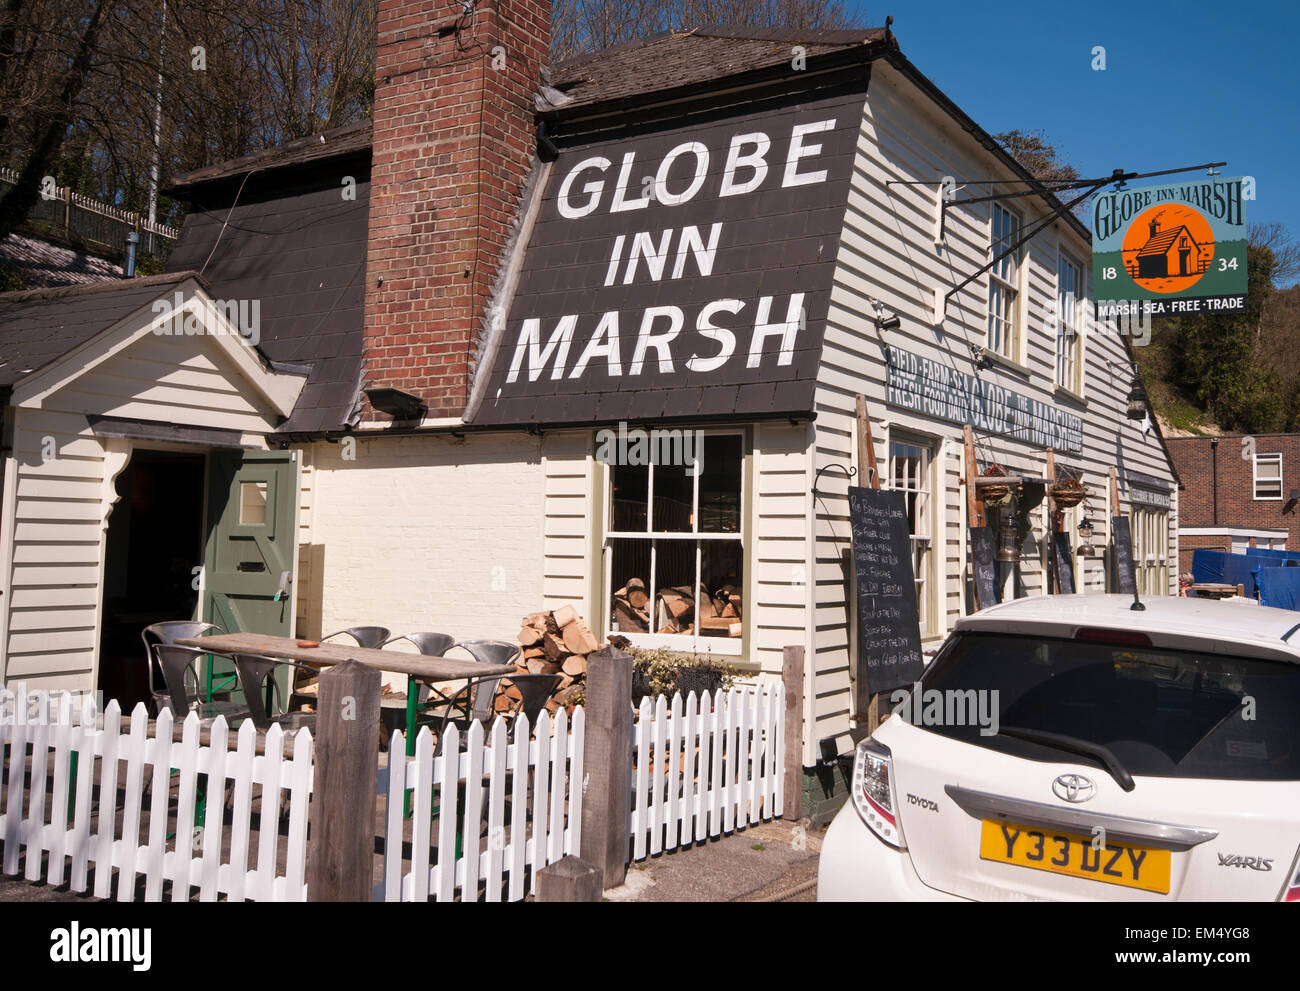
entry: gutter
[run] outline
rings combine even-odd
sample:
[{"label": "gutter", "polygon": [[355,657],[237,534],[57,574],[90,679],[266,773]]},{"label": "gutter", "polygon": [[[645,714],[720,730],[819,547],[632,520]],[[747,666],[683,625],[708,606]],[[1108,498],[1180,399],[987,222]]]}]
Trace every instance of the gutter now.
[{"label": "gutter", "polygon": [[581,429],[592,430],[625,424],[629,427],[660,427],[676,424],[698,426],[702,428],[717,424],[769,422],[786,420],[792,424],[816,422],[817,412],[783,412],[717,414],[703,418],[697,414],[642,420],[625,419],[497,424],[460,423],[421,425],[395,425],[374,429],[343,428],[329,431],[276,433],[265,435],[268,445],[283,449],[291,444],[323,441],[335,443],[345,437],[364,439],[417,436],[448,436],[461,437],[472,434],[525,432],[530,435],[540,435],[550,432]]}]

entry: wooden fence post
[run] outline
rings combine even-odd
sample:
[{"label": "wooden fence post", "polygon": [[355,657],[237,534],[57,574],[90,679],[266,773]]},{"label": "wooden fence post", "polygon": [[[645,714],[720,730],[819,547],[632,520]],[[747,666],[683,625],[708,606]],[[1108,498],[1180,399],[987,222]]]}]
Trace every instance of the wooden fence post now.
[{"label": "wooden fence post", "polygon": [[377,803],[376,789],[381,681],[380,671],[353,660],[326,669],[320,676],[314,783],[311,804],[311,843],[307,877],[309,901],[370,901],[372,896],[374,835]]},{"label": "wooden fence post", "polygon": [[783,818],[796,820],[802,818],[803,767],[802,762],[804,654],[804,646],[786,646],[783,650],[783,668],[782,673],[785,695],[785,711],[783,715],[785,722],[784,785],[784,801]]},{"label": "wooden fence post", "polygon": [[600,871],[605,887],[621,885],[625,879],[630,847],[629,821],[631,793],[632,659],[617,648],[609,647],[589,655],[586,678],[585,731],[583,762],[585,781],[570,784],[583,789],[580,858]]},{"label": "wooden fence post", "polygon": [[602,872],[599,868],[577,857],[569,855],[539,871],[537,877],[536,902],[601,902],[603,889]]}]

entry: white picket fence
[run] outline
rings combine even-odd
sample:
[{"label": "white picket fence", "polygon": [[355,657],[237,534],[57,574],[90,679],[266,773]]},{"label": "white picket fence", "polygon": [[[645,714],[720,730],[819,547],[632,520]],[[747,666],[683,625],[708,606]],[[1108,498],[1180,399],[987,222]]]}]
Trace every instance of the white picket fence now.
[{"label": "white picket fence", "polygon": [[[580,850],[583,767],[584,711],[576,707],[570,727],[565,709],[539,715],[532,739],[527,718],[520,714],[509,731],[501,718],[494,722],[485,744],[483,724],[471,722],[462,753],[457,727],[449,725],[438,756],[434,756],[434,740],[427,726],[418,732],[414,755],[406,759],[404,734],[395,731],[389,744],[390,767],[381,771],[380,787],[387,790],[384,879],[375,889],[375,899],[388,901],[477,900],[482,881],[485,901],[518,901],[535,889],[538,870]],[[404,789],[412,790],[410,870],[403,870]]]},{"label": "white picket fence", "polygon": [[693,692],[684,701],[678,693],[669,704],[664,696],[643,699],[633,731],[633,787],[631,825],[634,861],[691,844],[783,814],[784,693],[782,683],[760,688],[735,689],[712,700],[706,691],[698,700]]},{"label": "white picket fence", "polygon": [[[200,900],[213,901],[221,894],[232,900],[304,901],[308,808],[313,774],[311,733],[301,728],[293,739],[293,758],[285,759],[283,730],[274,725],[265,735],[264,755],[255,754],[256,734],[251,721],[241,725],[232,751],[226,721],[219,717],[212,726],[209,745],[200,745],[200,718],[192,712],[184,721],[181,742],[174,742],[171,712],[161,712],[150,735],[146,707],[137,704],[125,734],[118,702],[109,702],[99,727],[93,699],[87,697],[76,711],[69,694],[27,693],[0,691],[0,766],[7,766],[8,778],[0,792],[0,849],[4,874],[16,874],[21,850],[25,852],[25,878],[40,881],[42,854],[48,853],[45,881],[85,893],[89,869],[94,866],[94,896],[111,899],[116,870],[116,898],[123,902],[135,897],[138,875],[145,875],[145,901],[162,901],[164,881],[171,881],[169,900],[188,900],[197,886]],[[277,871],[281,799],[288,797],[287,856],[283,872]],[[195,817],[200,775],[206,775],[206,825],[196,833]],[[232,821],[228,829],[222,824],[228,786],[233,789]],[[148,818],[141,837],[146,770],[150,773]],[[253,825],[253,785],[260,786],[257,828]],[[169,811],[173,782],[178,786],[174,818]],[[249,854],[255,852],[255,867],[248,868]]]}]

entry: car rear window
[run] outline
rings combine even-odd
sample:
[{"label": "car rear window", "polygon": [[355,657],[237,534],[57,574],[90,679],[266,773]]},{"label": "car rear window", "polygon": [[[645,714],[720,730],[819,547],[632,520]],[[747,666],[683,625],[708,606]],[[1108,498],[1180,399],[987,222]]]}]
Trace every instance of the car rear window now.
[{"label": "car rear window", "polygon": [[[995,713],[1000,727],[1020,727],[1070,736],[1108,747],[1132,775],[1247,780],[1300,780],[1300,665],[1190,651],[997,634],[964,633],[954,637],[922,678],[923,700],[958,693],[988,693],[981,700],[988,715]],[[1039,744],[990,733],[992,727],[968,718],[954,722],[926,719],[920,702],[899,712],[908,721],[950,737],[1035,759],[1060,760],[1060,755]],[[1070,760],[1093,761],[1074,754]]]}]

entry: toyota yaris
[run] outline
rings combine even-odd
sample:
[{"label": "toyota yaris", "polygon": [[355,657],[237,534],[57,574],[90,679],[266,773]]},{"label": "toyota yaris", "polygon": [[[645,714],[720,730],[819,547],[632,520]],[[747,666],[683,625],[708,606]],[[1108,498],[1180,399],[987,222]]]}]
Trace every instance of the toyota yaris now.
[{"label": "toyota yaris", "polygon": [[1300,613],[1245,603],[1169,597],[1149,598],[1138,612],[1129,596],[1091,595],[1021,598],[962,619],[912,691],[895,695],[895,713],[855,749],[850,800],[837,814],[821,847],[818,900],[902,899],[1251,900],[1300,901]]}]

